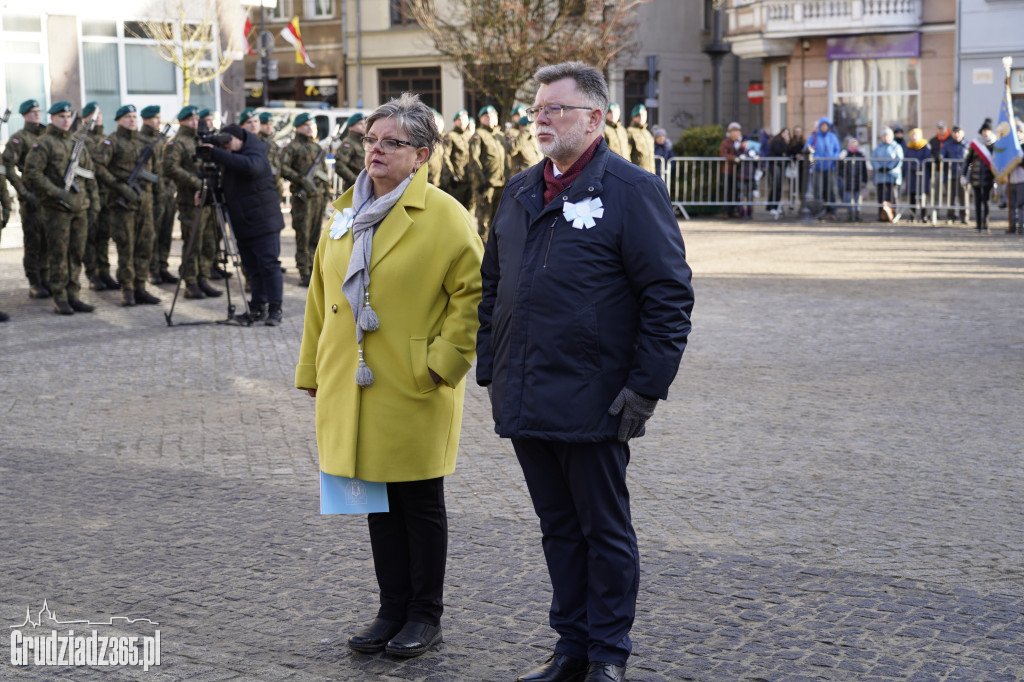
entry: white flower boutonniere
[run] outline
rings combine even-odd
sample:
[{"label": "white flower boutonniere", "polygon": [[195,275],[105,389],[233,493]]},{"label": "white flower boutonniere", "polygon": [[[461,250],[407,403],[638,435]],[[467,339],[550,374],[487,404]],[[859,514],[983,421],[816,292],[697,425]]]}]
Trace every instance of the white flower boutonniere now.
[{"label": "white flower boutonniere", "polygon": [[597,197],[575,203],[568,202],[563,205],[563,215],[567,221],[571,222],[572,226],[577,229],[589,229],[595,226],[596,220],[602,218],[604,212],[602,200],[598,197]]},{"label": "white flower boutonniere", "polygon": [[341,238],[351,227],[354,217],[354,212],[352,208],[345,208],[335,213],[330,229],[330,238],[336,240]]}]

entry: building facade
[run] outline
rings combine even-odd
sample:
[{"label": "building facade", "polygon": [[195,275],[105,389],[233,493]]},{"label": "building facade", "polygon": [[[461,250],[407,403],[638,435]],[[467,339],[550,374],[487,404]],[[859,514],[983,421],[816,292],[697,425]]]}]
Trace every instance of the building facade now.
[{"label": "building facade", "polygon": [[998,114],[1005,91],[1005,73],[1002,61],[1004,57],[1012,57],[1011,81],[1010,85],[1015,115],[1019,121],[1024,115],[1024,42],[1021,38],[1021,32],[1024,27],[1024,2],[994,2],[983,0],[960,0],[958,7],[958,71],[954,74],[958,85],[956,104],[957,117],[970,135],[976,132],[985,118],[991,118],[994,125],[998,120]]},{"label": "building facade", "polygon": [[828,117],[841,137],[852,136],[869,147],[875,144],[883,126],[921,127],[928,138],[939,121],[952,125],[960,119],[954,105],[955,93],[957,0],[771,0],[730,0],[728,11],[728,38],[734,52],[745,58],[763,60],[766,124],[773,130],[800,125],[809,133],[820,117]]}]

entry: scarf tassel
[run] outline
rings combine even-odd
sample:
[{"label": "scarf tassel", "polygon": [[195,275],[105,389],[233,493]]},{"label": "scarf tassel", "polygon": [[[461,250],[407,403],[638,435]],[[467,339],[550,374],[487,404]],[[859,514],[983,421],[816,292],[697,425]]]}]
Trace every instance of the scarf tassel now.
[{"label": "scarf tassel", "polygon": [[376,313],[370,305],[368,291],[364,299],[364,305],[360,313],[359,322],[361,329],[366,332],[370,332],[378,330],[380,326],[379,318]]},{"label": "scarf tassel", "polygon": [[357,385],[364,388],[368,387],[374,383],[374,376],[372,370],[365,364],[362,348],[359,351],[359,365],[357,369],[355,377]]}]

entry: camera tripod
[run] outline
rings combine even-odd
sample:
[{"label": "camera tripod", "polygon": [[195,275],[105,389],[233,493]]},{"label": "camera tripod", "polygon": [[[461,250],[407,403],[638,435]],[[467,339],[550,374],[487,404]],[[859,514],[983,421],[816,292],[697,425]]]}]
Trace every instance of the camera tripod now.
[{"label": "camera tripod", "polygon": [[[215,264],[219,263],[227,274],[224,281],[226,294],[227,310],[225,319],[215,321],[216,324],[232,324],[240,326],[250,326],[249,315],[250,311],[242,283],[241,260],[236,240],[227,215],[223,200],[219,195],[217,168],[209,169],[204,166],[202,184],[196,215],[189,238],[183,249],[181,265],[179,269],[179,278],[170,309],[164,315],[168,326],[174,326],[172,319],[177,300],[185,279],[184,271],[192,256],[195,249],[199,247],[197,238],[202,224],[204,210],[208,199],[212,200],[211,207],[216,217],[218,244]],[[238,286],[246,317],[241,319],[235,315],[236,307],[231,298],[231,285],[232,273],[226,270],[229,260],[233,269],[234,279]],[[197,325],[210,323],[205,321],[193,321],[177,324],[182,325]]]}]

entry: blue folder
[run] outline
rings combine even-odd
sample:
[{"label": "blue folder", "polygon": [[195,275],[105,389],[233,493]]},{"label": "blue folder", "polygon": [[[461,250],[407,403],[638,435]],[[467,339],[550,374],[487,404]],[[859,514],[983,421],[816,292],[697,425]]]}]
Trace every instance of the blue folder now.
[{"label": "blue folder", "polygon": [[369,482],[358,479],[335,476],[320,471],[320,514],[359,514],[385,512],[389,511],[386,483],[378,482]]}]

